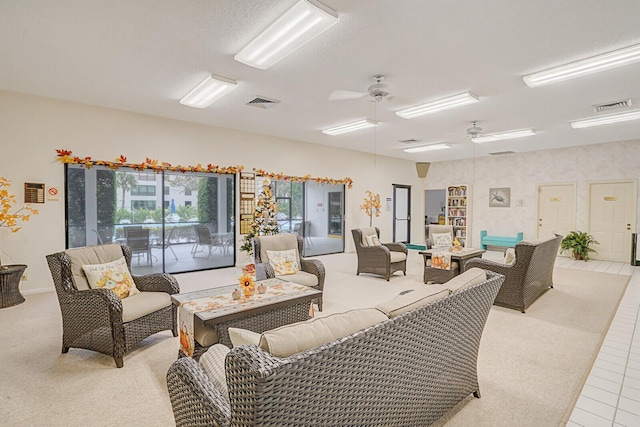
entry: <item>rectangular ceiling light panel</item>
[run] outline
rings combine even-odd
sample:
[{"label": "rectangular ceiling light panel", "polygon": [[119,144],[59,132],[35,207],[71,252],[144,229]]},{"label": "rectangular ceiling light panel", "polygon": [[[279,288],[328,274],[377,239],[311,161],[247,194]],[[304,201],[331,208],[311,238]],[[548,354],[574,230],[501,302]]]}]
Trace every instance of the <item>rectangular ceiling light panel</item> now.
[{"label": "rectangular ceiling light panel", "polygon": [[373,121],[367,119],[345,124],[322,130],[322,133],[329,135],[338,135],[344,133],[362,129],[377,126],[378,122]]},{"label": "rectangular ceiling light panel", "polygon": [[640,44],[628,47],[556,67],[543,71],[523,76],[524,82],[530,87],[536,87],[571,79],[634,63],[640,62]]},{"label": "rectangular ceiling light panel", "polygon": [[602,125],[640,119],[640,109],[636,109],[638,110],[633,110],[622,113],[606,115],[593,118],[573,121],[571,123],[572,128],[582,128]]},{"label": "rectangular ceiling light panel", "polygon": [[516,130],[489,134],[479,135],[470,139],[475,143],[481,143],[502,140],[510,139],[535,135],[536,131],[533,129],[523,129],[519,130]]},{"label": "rectangular ceiling light panel", "polygon": [[421,116],[469,104],[474,103],[479,101],[479,98],[471,92],[466,92],[461,94],[429,102],[401,110],[396,112],[398,116],[406,119],[410,119]]},{"label": "rectangular ceiling light panel", "polygon": [[217,76],[209,76],[192,90],[184,97],[180,101],[180,103],[187,106],[203,109],[233,90],[237,87],[237,82],[233,80]]},{"label": "rectangular ceiling light panel", "polygon": [[452,148],[449,144],[443,143],[438,143],[436,144],[432,144],[407,148],[406,148],[402,151],[409,153],[413,153],[429,151]]},{"label": "rectangular ceiling light panel", "polygon": [[242,49],[239,53],[235,55],[234,59],[249,66],[265,70],[281,60],[338,22],[338,16],[336,12],[315,0],[300,0]]}]

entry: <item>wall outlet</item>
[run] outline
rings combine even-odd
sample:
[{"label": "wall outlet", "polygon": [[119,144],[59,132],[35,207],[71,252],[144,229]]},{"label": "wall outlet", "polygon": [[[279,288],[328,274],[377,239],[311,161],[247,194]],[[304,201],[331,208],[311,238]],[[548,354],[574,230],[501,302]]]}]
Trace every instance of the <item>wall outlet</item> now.
[{"label": "wall outlet", "polygon": [[27,281],[28,277],[27,273],[26,272],[24,273],[23,274],[21,278],[21,281]]},{"label": "wall outlet", "polygon": [[523,207],[524,203],[525,202],[521,199],[517,199],[516,202],[516,206],[519,207]]}]

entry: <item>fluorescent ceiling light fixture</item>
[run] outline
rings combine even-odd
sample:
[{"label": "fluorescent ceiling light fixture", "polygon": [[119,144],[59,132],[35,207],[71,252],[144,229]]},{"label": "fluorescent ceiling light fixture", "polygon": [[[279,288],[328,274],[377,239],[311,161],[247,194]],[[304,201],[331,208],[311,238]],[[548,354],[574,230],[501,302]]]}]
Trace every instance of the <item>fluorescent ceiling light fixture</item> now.
[{"label": "fluorescent ceiling light fixture", "polygon": [[449,144],[443,143],[436,143],[438,144],[434,144],[418,146],[407,148],[406,148],[402,151],[409,153],[413,153],[429,151],[452,148]]},{"label": "fluorescent ceiling light fixture", "polygon": [[237,81],[221,77],[211,75],[199,84],[184,97],[180,101],[181,104],[192,107],[203,109],[233,90],[237,87]]},{"label": "fluorescent ceiling light fixture", "polygon": [[640,119],[640,109],[636,109],[622,113],[613,114],[601,116],[593,118],[573,121],[571,123],[572,128],[582,128],[602,125],[626,121]]},{"label": "fluorescent ceiling light fixture", "polygon": [[480,135],[471,138],[471,141],[475,143],[481,143],[494,141],[501,140],[510,139],[535,135],[536,131],[533,129],[522,129],[520,130],[516,130],[496,133]]},{"label": "fluorescent ceiling light fixture", "polygon": [[322,129],[322,133],[329,135],[336,135],[366,128],[377,126],[378,122],[366,119],[363,120],[361,120],[330,128],[323,130]]},{"label": "fluorescent ceiling light fixture", "polygon": [[264,70],[275,64],[338,22],[338,16],[335,11],[314,0],[300,0],[242,49],[233,59],[250,66]]},{"label": "fluorescent ceiling light fixture", "polygon": [[479,98],[471,92],[466,92],[464,93],[440,99],[404,109],[396,112],[398,116],[406,119],[410,119],[421,116],[461,106],[473,103],[478,102]]},{"label": "fluorescent ceiling light fixture", "polygon": [[524,76],[523,77],[524,82],[530,87],[535,87],[558,82],[630,64],[640,62],[640,44],[628,47],[556,67]]}]

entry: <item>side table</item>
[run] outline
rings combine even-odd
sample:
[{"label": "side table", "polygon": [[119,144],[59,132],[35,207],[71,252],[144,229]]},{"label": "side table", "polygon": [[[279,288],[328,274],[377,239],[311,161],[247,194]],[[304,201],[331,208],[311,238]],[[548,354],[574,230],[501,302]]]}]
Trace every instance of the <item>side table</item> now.
[{"label": "side table", "polygon": [[27,267],[27,265],[5,265],[0,267],[0,308],[4,308],[14,306],[20,304],[25,301],[25,300],[19,290],[19,285],[23,274]]}]

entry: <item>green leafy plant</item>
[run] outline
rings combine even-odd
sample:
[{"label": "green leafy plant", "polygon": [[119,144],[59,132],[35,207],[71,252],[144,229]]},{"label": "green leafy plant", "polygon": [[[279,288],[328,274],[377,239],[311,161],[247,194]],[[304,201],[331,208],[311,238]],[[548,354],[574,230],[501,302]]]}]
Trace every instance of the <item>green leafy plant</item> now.
[{"label": "green leafy plant", "polygon": [[594,249],[589,246],[592,244],[599,244],[592,235],[585,232],[577,231],[571,231],[562,239],[560,253],[563,253],[569,249],[572,253],[573,257],[577,260],[583,260],[586,262],[589,258],[590,253],[597,253]]}]

